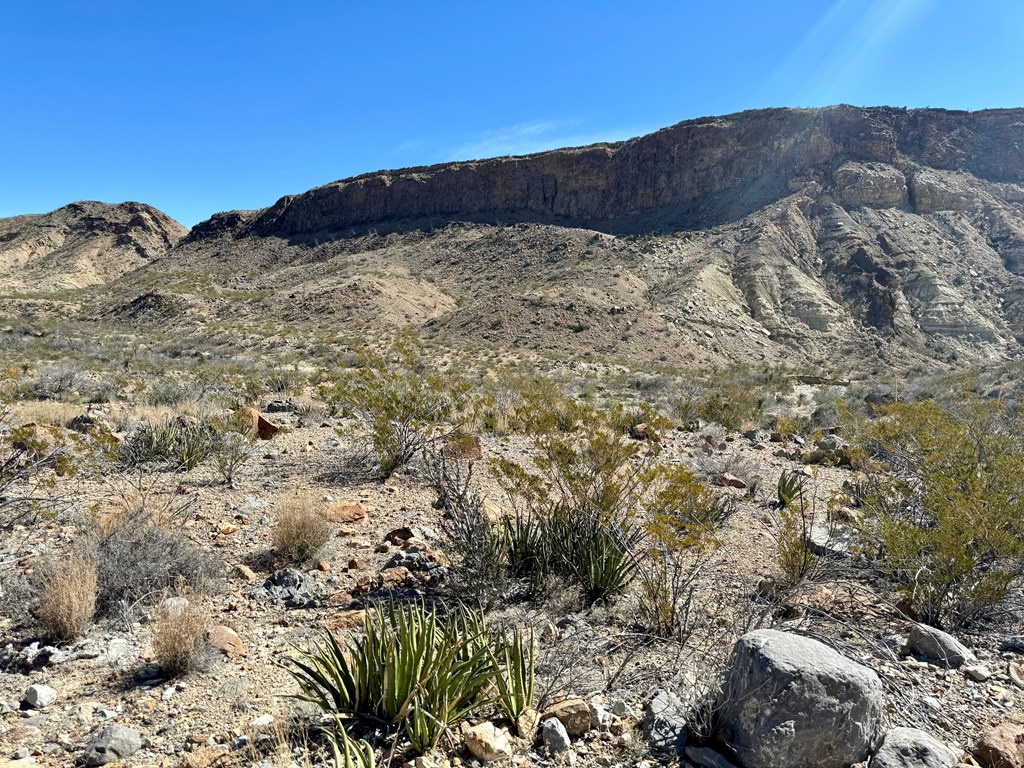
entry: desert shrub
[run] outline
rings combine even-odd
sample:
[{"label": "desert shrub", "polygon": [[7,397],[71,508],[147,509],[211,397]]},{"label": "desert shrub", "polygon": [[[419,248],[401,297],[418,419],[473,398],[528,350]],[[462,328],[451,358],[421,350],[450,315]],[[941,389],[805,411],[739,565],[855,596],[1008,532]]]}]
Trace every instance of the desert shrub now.
[{"label": "desert shrub", "polygon": [[664,470],[657,489],[647,506],[648,518],[644,525],[645,539],[637,558],[640,589],[638,610],[641,621],[662,637],[686,635],[691,630],[689,613],[696,580],[709,554],[720,546],[719,527],[735,512],[735,503],[731,497],[718,495],[698,481],[690,472],[679,464]]},{"label": "desert shrub", "polygon": [[379,475],[386,478],[405,465],[425,447],[445,438],[448,432],[442,428],[446,421],[455,417],[467,392],[467,386],[452,376],[444,375],[428,363],[410,343],[399,343],[390,357],[364,352],[360,355],[360,367],[320,389],[321,396],[333,405],[347,409],[359,419],[366,429],[368,442],[375,456]]},{"label": "desert shrub", "polygon": [[204,660],[207,648],[206,637],[209,621],[205,611],[191,603],[179,604],[165,600],[156,619],[152,646],[154,659],[159,666],[163,674],[169,677],[176,677],[198,669]]},{"label": "desert shrub", "polygon": [[65,364],[47,368],[40,372],[32,385],[32,395],[39,399],[61,399],[72,393],[78,385],[82,371],[77,365]]},{"label": "desert shrub", "polygon": [[782,471],[777,484],[777,502],[780,518],[780,524],[776,538],[777,552],[783,575],[789,585],[795,585],[810,574],[816,563],[816,559],[808,544],[811,533],[816,521],[816,507],[806,488],[806,477],[798,472]]},{"label": "desert shrub", "polygon": [[69,502],[57,489],[57,477],[74,475],[79,467],[73,449],[82,446],[83,440],[78,434],[69,435],[41,432],[32,427],[13,427],[10,422],[10,410],[0,405],[0,530],[18,524],[27,524],[43,514],[52,514]]},{"label": "desert shrub", "polygon": [[125,469],[136,468],[149,463],[161,464],[167,469],[173,471],[190,471],[215,454],[225,435],[239,431],[232,419],[191,419],[179,417],[168,421],[157,423],[145,421],[135,426],[120,445],[118,452],[118,464]]},{"label": "desert shrub", "polygon": [[189,387],[170,379],[163,379],[154,383],[146,394],[146,400],[150,405],[159,406],[178,406],[187,401],[193,399],[193,394]]},{"label": "desert shrub", "polygon": [[[582,588],[588,604],[622,593],[631,580],[636,565],[631,551],[642,536],[636,516],[642,500],[661,472],[652,461],[658,450],[653,444],[629,439],[623,432],[624,415],[621,408],[602,411],[578,405],[560,406],[534,413],[531,429],[537,453],[529,470],[509,460],[499,459],[495,466],[497,481],[511,502],[514,514],[505,524],[506,548],[512,573],[526,577],[535,596],[550,571],[563,576]],[[564,432],[560,420],[571,412],[574,432]]]},{"label": "desert shrub", "polygon": [[730,432],[738,431],[760,412],[762,404],[754,388],[749,384],[737,382],[720,382],[709,388],[704,392],[696,408],[701,419],[719,424]]},{"label": "desert shrub", "polygon": [[144,503],[128,508],[101,527],[97,537],[97,574],[98,586],[97,609],[101,615],[126,614],[136,605],[172,589],[188,588],[197,592],[205,591],[219,575],[221,564],[202,550],[182,531],[172,515],[151,508]]},{"label": "desert shrub", "polygon": [[864,448],[890,467],[891,473],[874,472],[867,477],[870,484],[862,503],[867,551],[906,594],[923,621],[938,626],[955,627],[975,619],[994,616],[1007,602],[1024,577],[1024,453],[1020,417],[1008,414],[1002,403],[967,396],[945,405],[935,402],[901,403],[888,406],[881,417],[858,427]]},{"label": "desert shrub", "polygon": [[450,581],[460,595],[483,607],[490,607],[506,588],[504,540],[500,528],[488,516],[483,499],[473,482],[473,465],[440,450],[424,449],[424,465],[427,476],[438,496],[437,506],[446,512],[442,521],[442,532],[448,545],[445,549],[454,555]]},{"label": "desert shrub", "polygon": [[283,556],[296,563],[308,561],[322,549],[330,538],[331,528],[324,516],[322,506],[312,494],[299,494],[279,499],[273,538],[274,548]]},{"label": "desert shrub", "polygon": [[74,640],[84,635],[94,616],[96,609],[98,587],[96,554],[93,542],[83,541],[72,547],[71,551],[57,559],[49,559],[41,568],[38,585],[39,599],[35,615],[47,635],[55,640],[65,642]]},{"label": "desert shrub", "polygon": [[233,488],[236,471],[249,460],[255,451],[255,440],[250,436],[233,431],[229,431],[219,435],[212,448],[213,461],[225,484]]},{"label": "desert shrub", "polygon": [[481,614],[462,607],[448,613],[419,604],[400,606],[392,604],[367,611],[363,634],[341,643],[328,632],[319,644],[293,661],[289,670],[301,688],[298,698],[310,702],[332,716],[343,714],[402,729],[415,752],[422,754],[434,748],[449,727],[492,700],[499,677],[511,692],[510,706],[515,707],[532,696],[532,669],[532,643],[529,652],[517,635],[511,648],[505,639],[490,636]]}]

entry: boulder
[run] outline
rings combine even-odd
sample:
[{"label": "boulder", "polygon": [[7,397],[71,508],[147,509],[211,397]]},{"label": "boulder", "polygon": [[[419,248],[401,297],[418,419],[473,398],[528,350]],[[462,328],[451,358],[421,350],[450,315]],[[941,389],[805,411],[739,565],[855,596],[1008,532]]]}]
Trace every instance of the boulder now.
[{"label": "boulder", "polygon": [[775,630],[758,630],[743,636],[736,644],[727,672],[718,733],[722,741],[732,748],[743,768],[843,768],[866,759],[878,742],[883,708],[882,684],[875,673],[816,640]]},{"label": "boulder", "polygon": [[973,653],[950,634],[923,624],[917,624],[910,633],[907,644],[907,651],[911,654],[936,663],[947,668],[958,668],[967,663],[974,663],[978,660]]},{"label": "boulder", "polygon": [[142,745],[141,737],[138,731],[118,724],[112,724],[104,727],[88,744],[83,755],[84,766],[99,766],[127,758],[136,752]]},{"label": "boulder", "polygon": [[23,704],[29,708],[34,709],[40,709],[45,708],[55,703],[58,697],[57,691],[53,688],[47,685],[41,684],[32,684],[26,691],[22,700]]},{"label": "boulder", "polygon": [[986,732],[979,740],[973,752],[974,756],[987,768],[1024,768],[1024,725],[1019,723],[1005,722]]},{"label": "boulder", "polygon": [[557,703],[543,713],[542,720],[547,720],[554,717],[561,721],[570,737],[578,737],[587,733],[591,727],[591,708],[587,702],[579,698],[570,698]]},{"label": "boulder", "polygon": [[656,692],[645,708],[642,729],[645,736],[653,749],[663,752],[683,753],[689,734],[689,728],[683,703],[677,696],[669,691],[662,689]]},{"label": "boulder", "polygon": [[869,768],[952,768],[959,763],[957,754],[952,750],[927,733],[916,728],[895,728],[886,733],[879,748],[869,763]]},{"label": "boulder", "polygon": [[504,730],[497,728],[492,722],[484,722],[463,731],[463,737],[467,748],[473,756],[485,762],[489,762],[510,757],[512,753],[511,746]]},{"label": "boulder", "polygon": [[207,634],[207,640],[210,645],[221,652],[229,658],[234,658],[246,655],[246,649],[241,639],[236,632],[228,627],[220,625],[209,627]]},{"label": "boulder", "polygon": [[570,737],[561,721],[557,718],[550,718],[543,723],[542,732],[542,737],[544,745],[551,754],[556,754],[564,752],[570,749],[571,743]]}]

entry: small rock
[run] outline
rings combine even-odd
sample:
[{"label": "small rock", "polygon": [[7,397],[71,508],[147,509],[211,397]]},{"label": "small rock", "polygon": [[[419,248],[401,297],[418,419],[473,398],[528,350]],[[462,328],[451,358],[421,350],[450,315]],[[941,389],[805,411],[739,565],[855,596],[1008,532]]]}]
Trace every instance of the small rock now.
[{"label": "small rock", "polygon": [[951,635],[935,628],[922,624],[916,624],[912,630],[908,639],[907,648],[909,653],[934,662],[947,668],[958,668],[967,663],[974,663],[978,661],[973,653],[955,638]]},{"label": "small rock", "polygon": [[270,726],[274,721],[273,715],[265,714],[256,718],[253,722],[253,730],[259,730],[264,729]]},{"label": "small rock", "polygon": [[979,664],[966,666],[962,669],[968,677],[976,682],[984,682],[992,677],[992,673],[986,665]]},{"label": "small rock", "polygon": [[879,748],[869,762],[869,768],[952,768],[959,762],[957,754],[926,732],[913,728],[895,728],[886,733]]},{"label": "small rock", "polygon": [[55,689],[47,685],[41,684],[34,684],[27,689],[22,700],[23,705],[32,709],[40,709],[48,707],[57,701],[58,695]]},{"label": "small rock", "polygon": [[590,721],[589,725],[591,730],[602,730],[607,728],[612,718],[611,714],[601,703],[592,701],[589,705],[590,713]]},{"label": "small rock", "polygon": [[542,716],[542,720],[547,720],[551,718],[556,718],[562,722],[568,734],[572,737],[580,737],[589,731],[591,727],[591,708],[587,702],[579,698],[573,698],[561,701],[549,708]]},{"label": "small rock", "polygon": [[553,755],[565,752],[569,750],[571,746],[571,740],[563,724],[558,718],[552,717],[544,722],[542,729],[542,737],[545,748]]},{"label": "small rock", "polygon": [[118,724],[111,724],[104,727],[90,742],[86,748],[83,757],[85,766],[99,766],[129,757],[142,747],[141,736],[138,731]]},{"label": "small rock", "polygon": [[336,502],[329,507],[326,514],[327,519],[332,522],[342,524],[346,524],[362,522],[367,519],[369,512],[369,508],[363,504],[352,502]]},{"label": "small rock", "polygon": [[485,722],[462,731],[467,749],[476,757],[485,762],[489,762],[510,757],[512,753],[511,746],[504,730],[496,727],[490,722]]},{"label": "small rock", "polygon": [[745,481],[737,476],[730,473],[722,473],[713,478],[713,483],[718,486],[725,487],[730,487],[740,489],[747,489],[748,485]]},{"label": "small rock", "polygon": [[622,699],[616,699],[612,705],[612,713],[617,717],[622,718],[629,717],[636,718],[636,715],[632,708]]},{"label": "small rock", "polygon": [[207,640],[210,645],[224,653],[227,657],[232,658],[246,655],[246,649],[240,638],[235,631],[226,626],[216,625],[209,628],[207,632]]},{"label": "small rock", "polygon": [[519,715],[516,722],[516,727],[519,737],[530,743],[534,743],[541,720],[540,714],[536,709],[530,708],[526,708]]},{"label": "small rock", "polygon": [[1009,652],[1024,653],[1024,635],[1013,635],[1007,637],[1001,642],[1000,647],[1001,650]]},{"label": "small rock", "polygon": [[247,582],[256,580],[258,576],[250,567],[242,563],[239,563],[232,566],[230,573],[232,578],[242,580]]},{"label": "small rock", "polygon": [[683,753],[689,733],[689,726],[685,717],[685,709],[680,699],[675,694],[663,689],[656,692],[646,707],[642,728],[645,735],[654,750],[665,752]]}]

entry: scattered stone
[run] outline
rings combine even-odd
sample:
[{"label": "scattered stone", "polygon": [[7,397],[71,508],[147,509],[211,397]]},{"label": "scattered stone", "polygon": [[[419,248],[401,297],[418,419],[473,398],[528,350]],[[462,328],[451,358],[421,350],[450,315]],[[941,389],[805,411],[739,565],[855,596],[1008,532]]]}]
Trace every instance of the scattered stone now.
[{"label": "scattered stone", "polygon": [[544,721],[542,729],[542,737],[545,748],[553,755],[562,753],[568,751],[571,746],[571,740],[562,722],[557,718],[554,717]]},{"label": "scattered stone", "polygon": [[590,730],[606,730],[612,719],[612,715],[601,703],[592,701],[589,703],[590,717]]},{"label": "scattered stone", "polygon": [[25,707],[33,709],[43,709],[55,703],[58,697],[57,691],[53,688],[44,684],[32,684],[26,691],[23,697],[22,702]]},{"label": "scattered stone", "polygon": [[231,577],[237,579],[249,582],[257,579],[258,576],[249,566],[239,563],[232,566],[230,573]]},{"label": "scattered stone", "polygon": [[713,484],[722,487],[730,487],[740,489],[747,489],[748,485],[744,480],[733,474],[729,473],[723,473],[713,477]]},{"label": "scattered stone", "polygon": [[399,547],[406,541],[414,537],[414,533],[408,526],[404,526],[392,530],[385,535],[384,541]]},{"label": "scattered stone", "polygon": [[727,673],[719,729],[721,740],[730,745],[744,768],[777,768],[781,766],[814,766],[818,768],[842,768],[866,759],[878,741],[883,708],[882,684],[875,673],[816,640],[775,630],[758,630],[743,636],[735,646]]},{"label": "scattered stone", "polygon": [[629,717],[636,718],[636,714],[626,701],[617,698],[612,705],[612,712],[616,717],[623,718]]},{"label": "scattered stone", "polygon": [[136,682],[141,683],[150,683],[161,678],[162,673],[158,665],[154,663],[148,663],[134,673],[133,677]]},{"label": "scattered stone", "polygon": [[816,556],[831,559],[842,559],[850,557],[858,540],[858,536],[854,530],[845,526],[833,525],[823,522],[815,522],[811,526],[806,538],[806,544],[811,553]]},{"label": "scattered stone", "polygon": [[100,766],[129,757],[142,747],[141,736],[138,731],[118,724],[111,724],[105,726],[90,742],[86,748],[83,757],[85,766]]},{"label": "scattered stone", "polygon": [[947,633],[932,627],[922,624],[917,624],[911,631],[907,645],[907,651],[911,654],[934,662],[947,668],[958,668],[968,663],[974,664],[978,660],[973,653],[955,638]]},{"label": "scattered stone", "polygon": [[689,761],[702,768],[736,768],[736,766],[727,758],[716,750],[705,747],[686,747],[685,754]]},{"label": "scattered stone", "polygon": [[536,709],[530,708],[526,708],[519,715],[516,722],[516,727],[519,737],[530,743],[533,743],[537,735],[541,720],[540,714]]},{"label": "scattered stone", "polygon": [[965,666],[963,670],[968,677],[976,682],[984,682],[992,677],[992,672],[988,667],[982,664]]},{"label": "scattered stone", "polygon": [[554,717],[561,721],[570,737],[580,737],[589,731],[591,727],[591,708],[587,702],[579,698],[570,698],[557,703],[547,710],[541,717],[545,721]]},{"label": "scattered stone", "polygon": [[895,728],[886,733],[879,748],[869,763],[869,768],[954,768],[958,762],[958,757],[953,751],[926,732],[913,728]]},{"label": "scattered stone", "polygon": [[303,573],[293,568],[284,568],[275,572],[265,581],[263,585],[252,592],[254,598],[272,599],[291,607],[301,608],[309,606],[312,601],[309,596],[309,581]]},{"label": "scattered stone", "polygon": [[492,722],[485,722],[464,730],[463,735],[467,749],[476,757],[484,762],[488,762],[511,757],[512,750],[505,731],[496,727]]},{"label": "scattered stone", "polygon": [[653,749],[663,752],[683,753],[689,734],[689,728],[683,703],[676,695],[664,689],[659,689],[646,706],[642,727],[645,736]]},{"label": "scattered stone", "polygon": [[973,754],[981,763],[989,768],[1024,768],[1024,725],[1012,722],[1005,722],[993,728],[984,734],[976,745]]},{"label": "scattered stone", "polygon": [[1024,635],[1013,635],[1007,637],[1001,642],[1000,647],[1001,650],[1009,652],[1024,653]]},{"label": "scattered stone", "polygon": [[234,658],[246,655],[246,648],[237,633],[228,627],[220,625],[216,625],[209,628],[207,632],[207,640],[209,644],[220,651],[229,658]]},{"label": "scattered stone", "polygon": [[357,523],[363,522],[368,518],[369,508],[364,505],[359,503],[342,501],[332,504],[328,509],[326,513],[326,518],[331,522],[342,524]]}]

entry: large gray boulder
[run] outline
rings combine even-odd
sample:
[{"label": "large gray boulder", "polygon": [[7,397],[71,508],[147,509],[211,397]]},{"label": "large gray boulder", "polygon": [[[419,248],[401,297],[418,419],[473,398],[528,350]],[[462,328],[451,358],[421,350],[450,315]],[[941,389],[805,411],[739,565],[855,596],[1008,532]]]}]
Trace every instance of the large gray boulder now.
[{"label": "large gray boulder", "polygon": [[743,768],[841,768],[866,760],[878,743],[883,709],[882,685],[874,671],[852,661],[827,646],[812,639],[775,630],[758,630],[743,636],[735,646],[726,677],[718,736],[731,747]]},{"label": "large gray boulder", "polygon": [[958,764],[958,757],[952,750],[924,731],[912,728],[896,728],[886,733],[880,747],[870,761],[869,768],[952,768]]},{"label": "large gray boulder", "polygon": [[100,766],[127,758],[140,749],[142,744],[141,737],[138,731],[118,724],[112,724],[104,727],[88,744],[83,755],[84,766]]}]

